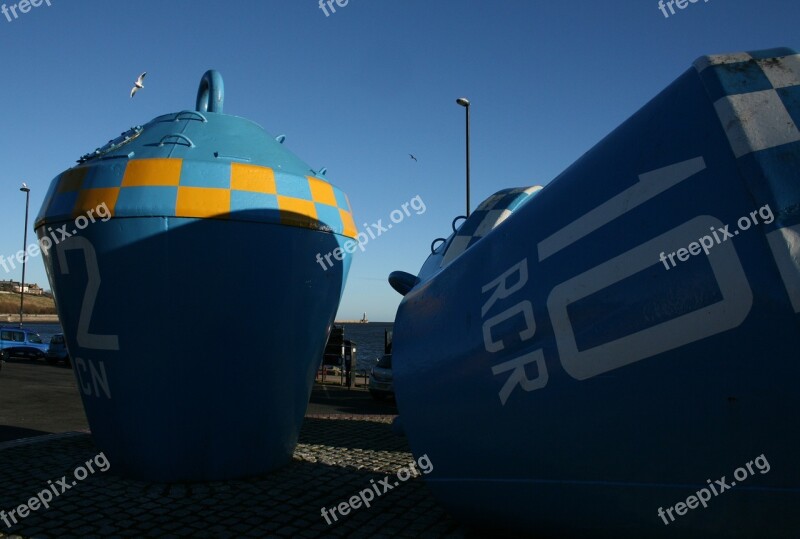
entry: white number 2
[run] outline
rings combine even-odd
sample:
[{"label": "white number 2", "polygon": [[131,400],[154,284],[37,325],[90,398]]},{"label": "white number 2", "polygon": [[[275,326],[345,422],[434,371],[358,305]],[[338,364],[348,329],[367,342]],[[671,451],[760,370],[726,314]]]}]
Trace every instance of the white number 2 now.
[{"label": "white number 2", "polygon": [[74,236],[59,244],[57,248],[58,259],[61,273],[68,276],[70,272],[65,253],[71,250],[79,250],[83,252],[87,271],[87,284],[80,315],[77,336],[78,345],[82,348],[101,350],[119,350],[118,335],[103,335],[88,333],[98,292],[101,282],[99,268],[95,249],[89,240],[80,236]]}]

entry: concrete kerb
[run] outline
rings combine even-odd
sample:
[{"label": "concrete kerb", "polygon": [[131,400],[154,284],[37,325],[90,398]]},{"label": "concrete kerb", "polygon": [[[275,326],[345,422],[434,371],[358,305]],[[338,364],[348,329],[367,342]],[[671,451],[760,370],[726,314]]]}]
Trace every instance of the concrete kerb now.
[{"label": "concrete kerb", "polygon": [[7,449],[29,445],[40,443],[45,443],[72,437],[90,434],[88,430],[86,431],[77,431],[61,433],[48,434],[4,442],[0,443],[0,451]]}]

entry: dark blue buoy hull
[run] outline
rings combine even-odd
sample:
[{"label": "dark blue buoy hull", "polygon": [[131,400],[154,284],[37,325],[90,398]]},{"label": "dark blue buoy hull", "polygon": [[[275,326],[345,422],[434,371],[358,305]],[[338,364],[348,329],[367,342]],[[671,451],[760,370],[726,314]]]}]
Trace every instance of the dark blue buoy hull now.
[{"label": "dark blue buoy hull", "polygon": [[[488,232],[482,220],[496,219],[497,201],[488,201],[426,263],[398,310],[394,331],[394,370],[398,405],[414,454],[427,454],[436,468],[426,480],[437,497],[460,519],[477,526],[553,537],[796,537],[800,528],[800,471],[796,449],[800,440],[795,424],[800,401],[795,382],[800,375],[800,131],[798,55],[782,50],[704,59],[537,194]],[[707,505],[677,513],[676,505],[723,477],[737,485],[712,497]],[[725,229],[732,235],[704,252],[688,255],[679,250]]]},{"label": "dark blue buoy hull", "polygon": [[[342,265],[322,272],[312,253],[331,251],[336,245],[335,235],[295,227],[216,220],[169,218],[137,218],[98,223],[53,249],[46,259],[86,412],[97,444],[121,472],[156,480],[215,479],[258,473],[274,468],[290,459],[308,401],[315,373],[338,302],[343,280]],[[307,251],[307,257],[286,256]]]}]

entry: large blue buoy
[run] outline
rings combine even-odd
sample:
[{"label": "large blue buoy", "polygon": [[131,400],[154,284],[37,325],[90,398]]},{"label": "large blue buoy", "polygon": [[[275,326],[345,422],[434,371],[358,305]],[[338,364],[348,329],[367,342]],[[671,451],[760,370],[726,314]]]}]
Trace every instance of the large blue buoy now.
[{"label": "large blue buoy", "polygon": [[494,531],[505,530],[537,537],[800,537],[800,436],[796,417],[800,407],[800,126],[800,55],[787,49],[705,57],[542,190],[506,189],[484,202],[449,239],[437,245],[417,276],[396,271],[389,280],[404,295],[394,325],[393,370],[400,417],[415,455],[427,454],[435,467],[425,478],[433,492],[460,520]]},{"label": "large blue buoy", "polygon": [[281,144],[252,121],[223,114],[223,84],[218,72],[208,71],[201,80],[196,109],[167,114],[130,130],[88,155],[53,180],[35,225],[93,438],[119,472],[142,479],[162,481],[223,479],[266,472],[291,459],[314,379],[347,276],[356,231],[347,197]]}]

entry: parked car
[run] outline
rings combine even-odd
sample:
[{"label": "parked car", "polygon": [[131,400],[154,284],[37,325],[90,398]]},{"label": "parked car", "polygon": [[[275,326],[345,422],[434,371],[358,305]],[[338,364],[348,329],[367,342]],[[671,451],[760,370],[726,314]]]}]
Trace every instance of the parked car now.
[{"label": "parked car", "polygon": [[51,339],[46,354],[46,359],[48,363],[55,364],[59,362],[64,362],[68,367],[71,363],[69,355],[66,345],[66,342],[63,334],[54,334]]},{"label": "parked car", "polygon": [[387,354],[382,356],[371,370],[369,380],[369,391],[373,399],[380,400],[390,396],[394,396],[392,369],[392,354]]},{"label": "parked car", "polygon": [[32,330],[24,328],[0,327],[0,350],[5,350],[9,357],[23,357],[37,359],[44,358],[48,348],[48,345],[44,343],[38,333]]}]

